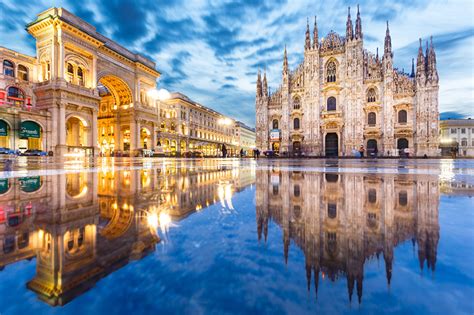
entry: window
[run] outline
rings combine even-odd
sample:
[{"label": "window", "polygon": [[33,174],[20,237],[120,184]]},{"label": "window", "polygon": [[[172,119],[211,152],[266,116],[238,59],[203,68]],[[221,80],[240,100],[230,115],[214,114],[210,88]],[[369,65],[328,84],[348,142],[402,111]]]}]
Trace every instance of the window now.
[{"label": "window", "polygon": [[372,88],[368,90],[367,97],[367,102],[375,102],[376,100],[376,94],[374,89]]},{"label": "window", "polygon": [[465,128],[461,128],[461,134],[465,134],[466,133],[466,129]]},{"label": "window", "polygon": [[327,100],[327,111],[335,111],[336,109],[336,98],[334,97],[329,97]]},{"label": "window", "polygon": [[3,73],[4,75],[13,77],[15,76],[14,71],[14,65],[11,61],[7,60],[4,60],[3,63]]},{"label": "window", "polygon": [[328,63],[327,68],[327,81],[328,83],[332,82],[336,82],[336,64],[332,61]]},{"label": "window", "polygon": [[274,129],[278,129],[279,127],[279,125],[278,120],[274,119],[272,123],[273,130]]},{"label": "window", "polygon": [[297,130],[300,129],[300,120],[299,118],[295,118],[293,121],[293,129]]},{"label": "window", "polygon": [[375,126],[376,124],[376,113],[372,112],[371,111],[368,115],[368,125],[371,126]]},{"label": "window", "polygon": [[299,110],[301,106],[300,101],[300,100],[298,97],[294,99],[293,106],[294,110]]},{"label": "window", "polygon": [[467,138],[462,138],[461,142],[461,146],[467,146]]},{"label": "window", "polygon": [[332,203],[329,203],[327,207],[328,213],[328,217],[332,219],[336,218],[337,214],[337,205]]},{"label": "window", "polygon": [[68,81],[72,83],[74,78],[74,67],[71,63],[67,63],[67,77]]},{"label": "window", "polygon": [[77,71],[78,80],[78,84],[82,86],[84,86],[84,75],[83,70],[80,66]]},{"label": "window", "polygon": [[408,204],[408,200],[407,193],[406,191],[400,191],[398,197],[399,205],[402,206],[406,206]]},{"label": "window", "polygon": [[50,63],[48,62],[43,62],[42,65],[42,80],[45,81],[50,80],[51,76],[51,73],[50,68],[51,70]]},{"label": "window", "polygon": [[23,65],[18,65],[18,76],[21,80],[28,81],[28,68]]},{"label": "window", "polygon": [[398,113],[398,123],[404,124],[407,123],[407,114],[406,110],[400,110]]},{"label": "window", "polygon": [[451,134],[456,134],[457,133],[457,129],[455,128],[451,128]]},{"label": "window", "polygon": [[19,98],[23,99],[24,98],[24,94],[23,93],[19,88],[15,87],[9,87],[8,90],[8,97]]},{"label": "window", "polygon": [[299,197],[300,195],[300,186],[298,185],[294,185],[294,197]]},{"label": "window", "polygon": [[369,189],[368,194],[368,199],[369,203],[376,203],[377,197],[376,190],[372,188],[373,189]]}]

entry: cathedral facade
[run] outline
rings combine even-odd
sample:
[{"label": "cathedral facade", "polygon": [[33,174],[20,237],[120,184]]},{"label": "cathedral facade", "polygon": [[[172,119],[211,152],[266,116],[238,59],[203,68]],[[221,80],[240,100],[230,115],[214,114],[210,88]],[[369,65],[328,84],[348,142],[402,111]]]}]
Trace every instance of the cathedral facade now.
[{"label": "cathedral facade", "polygon": [[412,60],[411,74],[395,69],[388,21],[386,32],[383,55],[369,53],[364,47],[361,17],[358,9],[354,29],[349,9],[346,25],[346,37],[342,36],[332,31],[320,40],[318,36],[318,27],[315,19],[313,34],[311,39],[309,23],[307,24],[303,62],[293,70],[289,69],[286,47],[284,53],[281,85],[273,92],[269,92],[266,75],[258,73],[256,93],[256,120],[257,148],[263,151],[268,150],[278,151],[282,155],[327,156],[350,156],[363,145],[369,155],[374,153],[380,156],[396,156],[403,152],[416,156],[437,156],[439,143],[438,110],[438,96],[439,90],[435,51],[432,42],[423,50],[421,39],[416,62]]}]

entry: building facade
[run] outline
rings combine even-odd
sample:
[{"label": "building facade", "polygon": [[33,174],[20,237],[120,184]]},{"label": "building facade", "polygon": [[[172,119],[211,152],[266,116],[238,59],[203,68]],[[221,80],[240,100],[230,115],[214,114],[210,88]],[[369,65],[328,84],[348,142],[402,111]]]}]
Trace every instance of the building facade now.
[{"label": "building facade", "polygon": [[[241,147],[247,149],[251,144],[249,138],[255,139],[255,132],[250,128],[241,123],[197,102],[194,101],[182,93],[172,93],[170,98],[160,104],[159,114],[161,123],[158,135],[159,146],[161,145],[165,154],[176,155],[182,155],[188,152],[193,152],[197,151],[202,152],[204,156],[220,156],[222,153],[222,146],[225,146],[229,155],[234,155],[239,153]],[[245,127],[245,131],[241,130]]]},{"label": "building facade", "polygon": [[32,58],[2,47],[1,52],[0,98],[2,102],[0,109],[0,118],[7,127],[7,132],[3,135],[2,144],[14,149],[38,149],[51,152],[60,156],[73,153],[89,155],[110,154],[116,151],[126,151],[133,152],[146,144],[153,147],[157,126],[157,108],[145,92],[156,87],[156,79],[161,75],[155,69],[155,63],[140,55],[133,53],[97,32],[96,28],[62,8],[51,8],[39,14],[36,20],[27,25],[27,31],[36,39],[36,56]]},{"label": "building facade", "polygon": [[443,156],[450,156],[454,151],[457,156],[462,157],[474,157],[474,120],[470,119],[449,119],[440,121],[440,136],[441,134],[440,144]]},{"label": "building facade", "polygon": [[274,150],[286,154],[300,153],[310,156],[349,156],[362,145],[369,151],[385,156],[398,155],[399,151],[408,148],[412,155],[421,156],[425,155],[438,156],[438,93],[439,89],[435,50],[432,41],[424,53],[421,40],[416,63],[412,59],[412,69],[410,75],[393,67],[394,60],[391,38],[387,21],[383,55],[370,53],[364,47],[361,17],[358,9],[354,29],[349,9],[346,26],[346,37],[342,36],[332,31],[319,41],[317,24],[315,19],[313,34],[311,39],[309,24],[307,25],[305,42],[304,61],[293,70],[289,69],[286,47],[284,53],[281,85],[273,92],[269,93],[266,75],[258,74],[256,93],[256,113],[257,147],[262,150]]},{"label": "building facade", "polygon": [[256,140],[255,129],[248,126],[242,122],[236,120],[235,125],[235,137],[239,151],[243,150],[245,156],[253,156],[253,151],[256,146]]}]

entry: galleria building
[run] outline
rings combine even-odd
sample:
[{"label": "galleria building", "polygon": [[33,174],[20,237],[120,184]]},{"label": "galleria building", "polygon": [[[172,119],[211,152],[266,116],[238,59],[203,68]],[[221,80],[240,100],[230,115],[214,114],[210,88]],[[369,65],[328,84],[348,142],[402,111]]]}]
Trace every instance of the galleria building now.
[{"label": "galleria building", "polygon": [[383,55],[373,54],[364,49],[361,17],[358,11],[354,29],[349,10],[346,26],[346,37],[341,36],[332,31],[319,41],[316,20],[312,38],[307,24],[304,56],[304,60],[295,70],[290,71],[285,47],[281,84],[275,92],[269,93],[266,74],[261,78],[260,71],[257,80],[256,105],[257,147],[261,150],[269,150],[278,151],[283,154],[303,154],[309,156],[349,156],[362,145],[371,153],[375,152],[379,155],[390,156],[398,155],[400,151],[408,148],[410,153],[417,156],[438,156],[439,137],[438,124],[438,77],[435,53],[432,42],[423,53],[421,38],[416,65],[412,59],[412,69],[410,75],[393,67],[393,56],[390,32],[387,24]]},{"label": "galleria building", "polygon": [[156,81],[160,76],[153,61],[130,51],[97,32],[96,28],[62,8],[51,8],[39,14],[34,22],[27,25],[27,31],[36,39],[36,57],[28,56],[0,46],[0,146],[16,150],[37,149],[61,156],[69,154],[94,155],[111,155],[119,151],[125,154],[137,154],[142,150],[151,150],[160,147],[169,155],[178,155],[190,151],[199,151],[206,155],[217,155],[223,144],[227,146],[228,152],[234,153],[240,150],[251,151],[255,135],[252,129],[194,101],[179,93],[172,94],[168,100],[157,101],[148,92],[156,89]]}]

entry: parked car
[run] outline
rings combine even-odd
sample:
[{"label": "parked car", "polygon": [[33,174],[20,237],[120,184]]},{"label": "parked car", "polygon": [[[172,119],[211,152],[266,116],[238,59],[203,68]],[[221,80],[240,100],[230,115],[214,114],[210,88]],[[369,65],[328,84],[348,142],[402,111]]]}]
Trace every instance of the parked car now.
[{"label": "parked car", "polygon": [[39,150],[27,150],[20,155],[25,156],[47,156],[47,152],[46,152]]},{"label": "parked car", "polygon": [[15,151],[8,148],[2,147],[0,147],[0,154],[15,154]]},{"label": "parked car", "polygon": [[268,150],[266,151],[264,151],[263,154],[264,156],[269,157],[277,157],[279,156],[279,152],[278,151]]},{"label": "parked car", "polygon": [[188,151],[184,153],[183,156],[187,158],[200,158],[204,157],[203,153],[199,151]]}]

